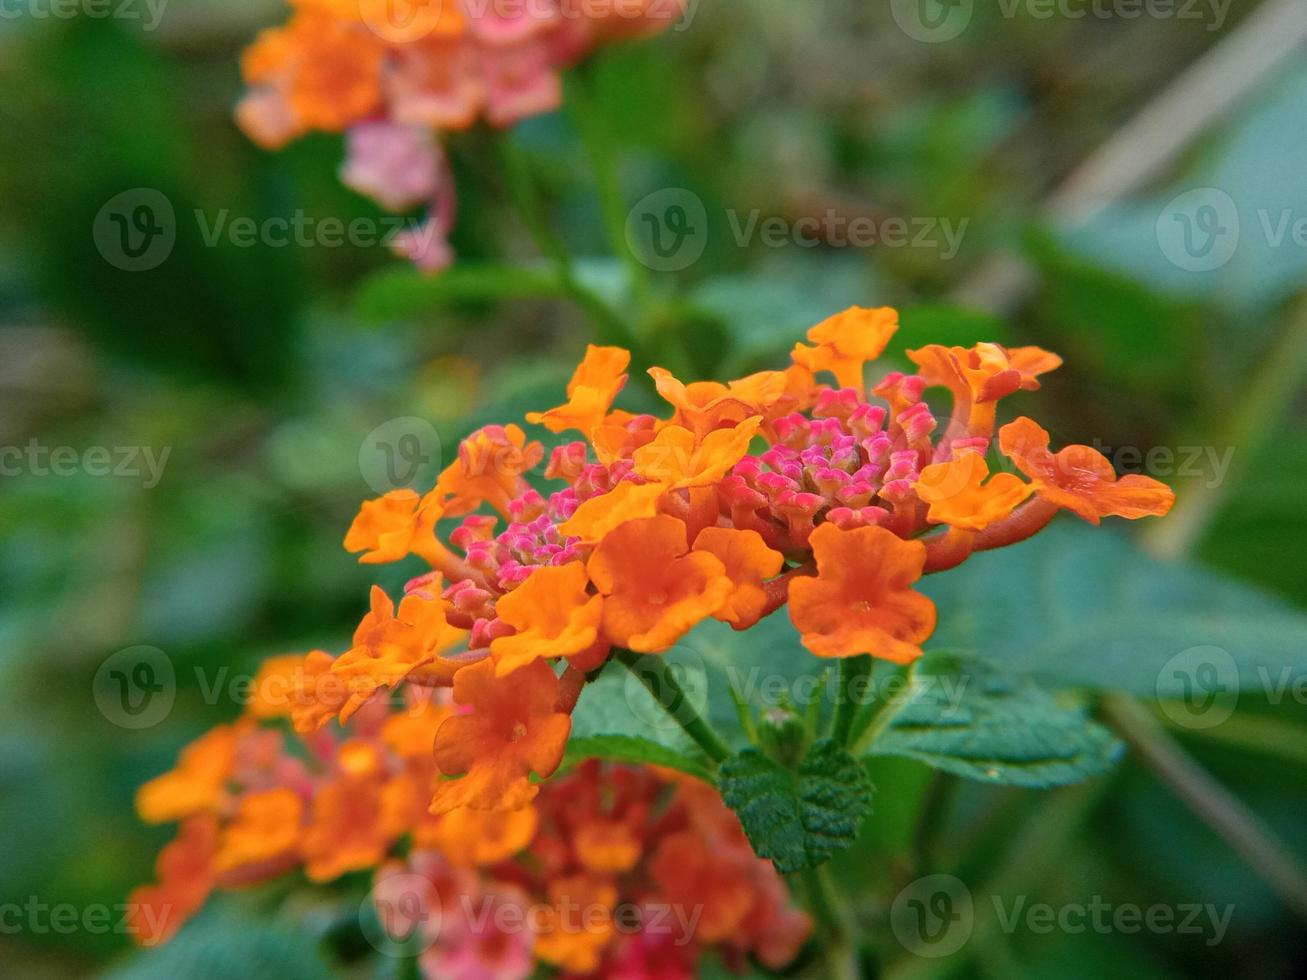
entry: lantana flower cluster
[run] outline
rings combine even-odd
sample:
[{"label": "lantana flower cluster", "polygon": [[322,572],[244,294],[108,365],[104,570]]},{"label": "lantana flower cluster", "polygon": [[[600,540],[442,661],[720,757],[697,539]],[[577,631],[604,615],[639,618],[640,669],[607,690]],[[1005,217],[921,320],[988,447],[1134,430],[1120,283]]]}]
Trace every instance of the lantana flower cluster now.
[{"label": "lantana flower cluster", "polygon": [[681,16],[686,0],[288,0],[295,10],[287,24],[263,32],[244,54],[242,70],[250,90],[238,107],[236,118],[246,133],[259,144],[273,150],[310,131],[347,132],[348,153],[342,176],[346,184],[395,212],[427,203],[430,215],[422,228],[398,235],[392,245],[425,270],[441,270],[453,260],[446,238],[455,221],[456,197],[440,134],[464,130],[482,120],[499,129],[559,107],[562,91],[561,72],[601,45],[663,31]]},{"label": "lantana flower cluster", "polygon": [[426,977],[521,980],[545,963],[573,975],[692,978],[708,949],[733,963],[752,956],[776,969],[790,962],[809,935],[810,925],[770,863],[754,856],[737,820],[709,785],[682,774],[588,762],[547,785],[534,801],[512,810],[455,809],[438,816],[427,812],[431,785],[439,776],[430,748],[438,729],[457,714],[445,690],[412,687],[396,710],[384,699],[375,699],[357,713],[346,731],[321,730],[292,739],[265,724],[287,712],[286,685],[293,665],[283,658],[269,662],[254,687],[256,698],[240,721],[213,729],[183,751],[178,767],[140,788],[137,803],[142,816],[151,822],[180,821],[179,835],[158,856],[157,882],[137,889],[130,898],[132,933],[144,945],[163,943],[217,890],[245,887],[300,869],[311,883],[329,883],[351,872],[373,870],[372,895],[379,927],[364,932],[380,951],[414,951]]},{"label": "lantana flower cluster", "polygon": [[[684,382],[658,367],[648,371],[667,412],[636,415],[613,406],[628,379],[629,353],[592,345],[572,377],[563,404],[525,417],[528,424],[575,438],[547,451],[516,424],[486,426],[468,437],[429,491],[396,490],[363,504],[344,541],[366,564],[420,557],[431,569],[410,581],[397,602],[378,587],[347,651],[270,660],[258,690],[280,677],[286,695],[275,710],[252,705],[252,716],[286,715],[310,752],[311,766],[280,753],[268,733],[223,728],[185,751],[178,769],[144,788],[138,805],[147,820],[185,819],[181,838],[160,859],[163,893],[185,914],[215,881],[234,882],[300,862],[315,881],[382,862],[400,838],[411,839],[410,868],[456,866],[484,846],[491,866],[529,847],[538,889],[577,888],[589,895],[699,895],[730,928],[700,933],[701,943],[730,941],[779,963],[804,934],[778,883],[748,859],[737,825],[706,786],[651,772],[588,769],[550,782],[565,758],[574,709],[602,667],[627,652],[661,655],[705,619],[745,630],[784,607],[804,647],[818,658],[876,657],[902,665],[919,658],[937,623],[935,604],[914,587],[924,575],[952,569],[975,554],[1030,538],[1063,509],[1088,522],[1166,514],[1174,501],[1170,488],[1144,475],[1117,476],[1108,460],[1087,445],[1051,450],[1049,433],[1026,416],[997,428],[997,404],[1061,365],[1057,356],[1037,348],[926,346],[906,353],[916,370],[864,377],[899,328],[895,310],[852,308],[816,325],[792,351],[790,366],[726,382]],[[535,957],[581,972],[636,947],[617,942],[563,952],[536,936]],[[672,779],[679,803],[660,817],[648,793]],[[750,883],[725,898],[723,882],[741,882],[717,864],[737,865]],[[628,894],[603,875],[629,872],[639,884]],[[944,395],[948,413],[932,411],[927,393]],[[387,713],[396,696],[410,705],[400,714]],[[779,923],[753,940],[758,921]],[[353,734],[341,742],[331,721]]]}]

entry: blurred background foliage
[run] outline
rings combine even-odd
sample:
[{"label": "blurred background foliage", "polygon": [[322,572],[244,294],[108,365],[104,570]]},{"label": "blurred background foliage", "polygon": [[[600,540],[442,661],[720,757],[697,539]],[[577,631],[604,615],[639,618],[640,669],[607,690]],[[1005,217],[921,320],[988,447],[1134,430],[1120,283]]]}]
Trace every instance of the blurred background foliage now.
[{"label": "blurred background foliage", "polygon": [[[0,901],[116,905],[149,871],[167,830],[141,827],[131,810],[134,787],[169,766],[180,744],[240,709],[218,686],[278,652],[340,647],[361,612],[374,569],[360,569],[338,545],[359,500],[372,495],[357,463],[365,435],[389,419],[418,415],[433,422],[447,455],[471,427],[552,404],[593,329],[544,268],[509,195],[496,138],[478,131],[450,141],[460,200],[459,265],[446,278],[424,281],[381,248],[208,245],[192,215],[381,217],[370,203],[339,185],[340,139],[316,135],[272,156],[253,147],[232,125],[241,46],[285,13],[274,0],[171,0],[155,32],[130,19],[6,17],[0,30],[0,446],[169,447],[162,480],[78,476],[0,476]],[[1233,447],[1233,467],[1218,488],[1176,479],[1183,497],[1202,497],[1192,541],[1157,531],[1156,552],[1183,553],[1299,607],[1307,603],[1307,418],[1299,373],[1307,248],[1248,233],[1231,263],[1213,273],[1189,273],[1166,261],[1153,227],[1166,200],[1195,185],[1222,188],[1244,208],[1307,217],[1307,64],[1287,58],[1163,167],[1083,222],[1050,207],[1063,180],[1185,69],[1206,59],[1260,5],[1235,1],[1219,29],[1206,19],[1005,16],[983,4],[958,40],[926,45],[905,35],[885,5],[848,0],[703,2],[686,30],[607,52],[583,73],[584,102],[520,126],[515,135],[582,281],[626,312],[640,334],[639,358],[697,376],[727,376],[775,363],[808,325],[852,303],[903,308],[902,346],[989,340],[1046,346],[1067,356],[1068,366],[1020,404],[1063,440],[1112,446],[1122,470],[1141,466],[1120,447]],[[877,812],[845,869],[861,918],[884,929],[888,895],[922,868],[943,867],[1047,901],[1235,902],[1229,936],[1216,948],[1175,935],[990,936],[955,966],[962,974],[1291,976],[1303,969],[1304,922],[1132,755],[1114,776],[1053,795],[959,783],[906,760],[876,760]],[[251,923],[285,896],[264,891],[214,904],[166,959],[133,961],[122,933],[0,934],[0,975],[322,976],[328,968],[284,914]],[[1233,723],[1211,733],[1179,732],[1183,745],[1307,860],[1303,704],[1245,695]],[[689,189],[706,204],[710,233],[704,258],[680,273],[654,276],[641,304],[612,252],[579,129],[606,134],[627,203],[666,186]],[[961,249],[738,246],[729,222],[767,216],[920,217],[968,222]],[[176,665],[179,695],[166,723],[137,732],[114,727],[95,707],[91,682],[104,658],[133,643],[160,647]],[[106,200],[139,186],[162,190],[179,214],[176,250],[157,270],[122,273],[98,255],[89,229]],[[293,900],[294,921],[329,939],[360,893],[352,880],[332,894]],[[1011,589],[1034,588],[1039,559],[1014,552]],[[894,976],[914,970],[890,942],[872,963]],[[374,577],[394,591],[413,570],[405,565]]]}]

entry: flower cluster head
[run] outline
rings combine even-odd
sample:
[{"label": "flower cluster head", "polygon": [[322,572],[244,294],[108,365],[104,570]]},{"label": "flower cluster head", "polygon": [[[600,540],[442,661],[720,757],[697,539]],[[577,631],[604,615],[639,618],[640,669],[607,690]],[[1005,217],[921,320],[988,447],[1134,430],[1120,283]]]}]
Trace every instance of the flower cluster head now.
[{"label": "flower cluster head", "polygon": [[[1085,445],[1050,450],[1048,432],[1026,417],[997,428],[997,404],[1058,367],[1061,359],[1038,348],[928,346],[907,352],[916,372],[864,377],[899,328],[895,310],[854,307],[812,328],[785,368],[726,382],[684,382],[658,367],[648,373],[667,410],[657,416],[614,408],[631,366],[626,350],[590,346],[560,405],[525,417],[555,436],[550,452],[517,424],[489,425],[470,435],[427,493],[400,489],[363,504],[344,541],[367,564],[419,557],[430,569],[410,581],[398,603],[378,587],[347,651],[269,660],[256,691],[283,690],[281,699],[257,698],[246,719],[187,748],[177,769],[142,788],[138,808],[148,820],[184,820],[182,835],[160,858],[160,884],[144,890],[143,908],[166,900],[183,917],[217,883],[238,883],[301,863],[312,880],[383,863],[401,838],[411,842],[406,874],[425,876],[445,899],[441,877],[481,868],[469,889],[512,905],[542,895],[556,910],[570,894],[611,910],[621,901],[703,904],[694,947],[728,942],[778,964],[797,948],[807,925],[788,905],[780,880],[764,874],[710,786],[662,774],[587,766],[548,782],[565,758],[574,709],[601,667],[624,651],[659,655],[708,618],[744,631],[784,607],[805,648],[821,659],[873,655],[902,665],[919,658],[936,625],[936,606],[914,587],[923,575],[950,570],[975,554],[1028,539],[1064,509],[1089,522],[1167,513],[1174,494],[1147,476],[1117,477],[1107,459]],[[431,975],[458,976],[445,960],[492,949],[584,973],[644,962],[682,963],[681,953],[648,934],[623,936],[602,915],[592,935],[535,933],[530,955],[459,926],[469,948],[432,947]],[[308,749],[308,763],[282,753],[255,723],[285,717]],[[663,812],[653,798],[671,779],[678,803]],[[529,868],[499,869],[529,847]],[[937,394],[948,408],[936,414],[926,397]]]},{"label": "flower cluster head", "polygon": [[403,211],[420,204],[429,204],[429,217],[423,228],[398,236],[393,246],[425,270],[442,270],[453,258],[445,238],[454,223],[456,201],[439,134],[464,130],[481,121],[501,129],[560,106],[561,72],[600,45],[662,31],[682,16],[685,0],[288,0],[294,9],[287,24],[264,31],[245,53],[241,69],[250,90],[238,107],[237,118],[246,134],[271,150],[311,131],[347,132],[348,153],[342,176],[346,184],[392,211]]},{"label": "flower cluster head", "polygon": [[[185,749],[177,768],[140,788],[137,808],[149,822],[180,821],[179,835],[159,854],[156,882],[139,888],[131,895],[129,927],[143,945],[165,943],[216,889],[241,888],[300,869],[311,882],[327,883],[351,872],[372,871],[372,897],[381,931],[363,931],[383,951],[386,935],[420,953],[421,972],[429,978],[527,978],[543,963],[573,975],[691,978],[707,949],[738,961],[750,955],[776,969],[791,961],[810,933],[809,918],[792,905],[783,881],[769,862],[755,857],[737,820],[708,784],[678,773],[585,762],[512,809],[492,810],[458,807],[434,815],[428,809],[431,787],[441,777],[430,745],[443,725],[467,719],[443,689],[412,687],[399,706],[373,699],[343,729],[293,737],[259,724],[287,707],[283,698],[263,700],[235,724],[214,729]],[[274,692],[273,675],[291,676],[292,663],[273,664],[257,689]]]}]

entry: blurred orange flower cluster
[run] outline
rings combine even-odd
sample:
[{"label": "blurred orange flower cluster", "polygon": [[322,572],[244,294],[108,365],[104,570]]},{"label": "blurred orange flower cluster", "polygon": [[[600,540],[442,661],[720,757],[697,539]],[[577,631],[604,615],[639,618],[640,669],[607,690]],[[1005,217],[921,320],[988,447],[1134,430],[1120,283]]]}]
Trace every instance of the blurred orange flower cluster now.
[{"label": "blurred orange flower cluster", "polygon": [[[622,892],[610,876],[641,867],[665,899],[705,904],[698,935],[703,942],[742,941],[772,915],[782,918],[755,938],[781,961],[803,930],[785,916],[784,888],[749,859],[737,825],[710,788],[676,778],[681,817],[656,816],[649,788],[666,777],[590,767],[558,784],[543,783],[562,763],[575,707],[599,669],[625,651],[659,655],[709,617],[744,631],[785,605],[804,647],[821,658],[868,655],[903,664],[919,657],[936,624],[936,608],[914,585],[924,574],[953,568],[972,554],[1018,542],[1038,532],[1063,508],[1088,521],[1166,513],[1174,494],[1147,476],[1116,477],[1108,460],[1084,445],[1051,452],[1047,432],[1025,417],[996,430],[996,404],[1060,365],[1060,358],[1036,348],[930,346],[907,352],[918,373],[890,372],[869,385],[863,374],[899,328],[895,310],[851,308],[812,328],[787,367],[731,381],[684,383],[658,367],[648,373],[669,410],[663,418],[613,408],[628,378],[629,353],[592,345],[571,379],[564,404],[526,417],[554,434],[580,432],[548,453],[516,424],[486,426],[468,437],[429,491],[397,490],[363,504],[344,541],[366,563],[394,562],[416,554],[432,569],[409,582],[398,605],[378,587],[347,651],[271,659],[257,680],[247,718],[188,747],[175,770],[142,788],[138,804],[148,821],[185,819],[181,836],[160,858],[161,883],[138,896],[145,910],[166,902],[182,917],[217,883],[239,882],[301,863],[314,881],[381,864],[401,837],[447,861],[494,865],[529,847],[550,891],[573,888],[609,907]],[[537,937],[535,956],[583,973],[616,945]],[[309,750],[309,763],[281,753],[277,735],[254,724],[286,716]],[[947,392],[951,410],[937,417],[924,397],[932,388]],[[1019,472],[991,472],[992,449]],[[406,709],[388,713],[400,688]],[[343,742],[327,724],[350,725]],[[567,824],[561,839],[540,829]]]},{"label": "blurred orange flower cluster", "polygon": [[[428,977],[494,976],[510,980],[531,975],[537,964],[550,964],[575,975],[692,977],[709,947],[731,961],[752,955],[776,969],[791,961],[809,934],[809,918],[791,905],[786,887],[769,862],[755,857],[737,821],[710,786],[680,774],[587,762],[514,809],[496,811],[456,808],[435,816],[427,811],[430,787],[440,776],[429,747],[442,724],[472,718],[455,710],[444,691],[414,687],[397,711],[382,699],[369,702],[340,734],[322,730],[287,743],[282,732],[258,725],[271,706],[263,701],[239,722],[212,730],[185,750],[177,768],[140,788],[137,807],[150,822],[181,821],[179,836],[159,855],[156,881],[131,895],[131,930],[142,945],[164,943],[217,889],[247,886],[302,868],[309,881],[328,882],[352,871],[374,870],[373,900],[383,931],[410,943]],[[372,942],[385,939],[363,927]]]},{"label": "blurred orange flower cluster", "polygon": [[250,90],[237,109],[238,122],[251,139],[272,150],[310,131],[349,131],[349,153],[343,176],[347,184],[397,212],[429,201],[431,216],[423,228],[398,236],[394,247],[428,270],[443,268],[453,258],[444,239],[453,224],[455,207],[452,179],[436,134],[467,129],[480,119],[500,128],[557,108],[562,97],[561,72],[600,45],[664,30],[682,16],[685,0],[289,0],[294,11],[287,24],[264,31],[245,53],[241,69]]}]

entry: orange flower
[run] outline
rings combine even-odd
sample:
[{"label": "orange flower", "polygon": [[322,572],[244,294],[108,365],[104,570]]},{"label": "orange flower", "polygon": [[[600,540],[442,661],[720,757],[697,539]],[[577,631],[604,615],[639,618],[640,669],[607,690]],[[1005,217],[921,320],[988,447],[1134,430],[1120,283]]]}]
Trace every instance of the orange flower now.
[{"label": "orange flower", "polygon": [[303,838],[302,849],[307,877],[314,882],[330,881],[345,873],[374,866],[386,856],[390,840],[382,804],[382,786],[372,774],[354,776],[346,774],[321,787],[313,799],[311,819]]},{"label": "orange flower", "polygon": [[351,553],[364,552],[359,560],[364,563],[385,563],[401,560],[413,552],[425,557],[441,549],[435,537],[435,525],[443,515],[443,506],[435,493],[420,497],[414,490],[398,489],[362,504],[344,539],[344,548]]},{"label": "orange flower", "polygon": [[1000,447],[1033,482],[1034,491],[1039,497],[1076,514],[1096,526],[1103,517],[1116,516],[1132,519],[1165,515],[1174,503],[1174,492],[1163,483],[1145,476],[1132,474],[1117,478],[1111,462],[1091,447],[1080,445],[1067,446],[1055,454],[1049,450],[1049,433],[1033,421],[1023,416],[1000,429]]},{"label": "orange flower", "polygon": [[1013,474],[999,473],[985,482],[989,469],[983,456],[977,452],[965,452],[954,461],[925,466],[915,486],[918,497],[929,504],[928,521],[972,531],[980,531],[1010,515],[1016,507],[1030,495],[1034,489]]},{"label": "orange flower", "polygon": [[438,731],[434,749],[437,766],[446,775],[466,774],[462,778],[438,783],[430,812],[439,815],[467,806],[483,809],[515,809],[532,801],[539,790],[528,778],[531,772],[547,778],[560,764],[571,727],[571,716],[555,711],[559,684],[553,672],[544,662],[536,661],[516,672],[511,680],[496,680],[491,660],[460,669],[454,680],[454,700],[474,711],[447,719]]},{"label": "orange flower", "polygon": [[626,412],[614,411],[589,431],[589,439],[599,461],[606,466],[610,466],[619,459],[631,459],[635,451],[655,438],[657,428],[663,424],[651,416],[633,416]]},{"label": "orange flower", "polygon": [[449,706],[437,703],[428,695],[421,700],[410,705],[403,711],[390,715],[382,726],[381,737],[389,749],[401,758],[424,760],[430,758],[436,734],[440,726],[451,714],[453,710]]},{"label": "orange flower", "polygon": [[792,353],[794,363],[812,372],[829,371],[834,374],[840,387],[862,389],[864,365],[868,361],[878,358],[899,326],[897,311],[889,307],[871,309],[854,306],[809,329],[807,337],[815,346],[796,344]]},{"label": "orange flower", "polygon": [[604,820],[596,818],[585,821],[576,831],[573,842],[578,859],[587,870],[602,873],[623,873],[635,867],[642,853],[642,841],[640,836],[627,820]]},{"label": "orange flower", "polygon": [[661,841],[650,862],[650,872],[665,900],[674,906],[701,909],[695,938],[704,943],[714,943],[733,938],[741,928],[754,905],[754,889],[744,868],[734,854],[712,848],[696,828],[669,835]]},{"label": "orange flower", "polygon": [[299,842],[305,803],[296,792],[288,788],[275,788],[265,791],[249,793],[241,798],[234,818],[224,829],[221,844],[214,859],[214,868],[219,874],[283,857],[294,850]]},{"label": "orange flower", "polygon": [[386,49],[380,38],[368,29],[323,14],[306,12],[295,15],[285,26],[264,31],[244,54],[242,66],[246,81],[252,85],[268,85],[282,93],[295,117],[295,132],[311,129],[338,131],[369,115],[381,102],[381,68]]},{"label": "orange flower", "polygon": [[496,666],[496,676],[503,677],[541,658],[569,656],[585,652],[596,644],[603,599],[586,591],[589,582],[584,565],[578,561],[559,566],[544,566],[537,569],[518,587],[501,598],[496,605],[496,613],[499,619],[518,630],[516,634],[495,639],[490,646]]},{"label": "orange flower", "polygon": [[216,809],[224,797],[226,784],[234,766],[238,732],[236,726],[217,726],[181,750],[177,766],[172,770],[142,785],[136,793],[136,808],[141,818],[148,823],[159,823],[179,820],[200,812]]},{"label": "orange flower", "polygon": [[296,685],[292,695],[291,721],[296,732],[303,733],[312,732],[320,728],[337,715],[349,700],[350,693],[344,681],[331,671],[336,658],[323,651],[313,651],[304,657],[301,665],[295,676]]},{"label": "orange flower", "polygon": [[1061,357],[1036,347],[1008,349],[994,343],[980,343],[971,348],[930,345],[906,352],[928,384],[948,387],[954,399],[954,421],[952,435],[961,435],[964,427],[969,435],[990,436],[993,431],[996,401],[1018,390],[1037,390],[1040,386],[1038,376],[1056,369],[1063,363]]},{"label": "orange flower", "polygon": [[393,687],[419,667],[444,666],[444,672],[434,680],[450,680],[463,663],[438,656],[461,640],[467,633],[447,624],[444,601],[413,593],[402,599],[397,616],[392,600],[375,585],[371,592],[371,611],[364,617],[356,631],[352,648],[333,663],[332,672],[346,684],[350,696],[340,713],[340,721],[345,722],[382,687]]},{"label": "orange flower", "polygon": [[605,597],[602,624],[605,637],[614,644],[645,653],[665,651],[698,622],[716,613],[731,595],[735,587],[719,558],[705,551],[689,551],[684,523],[665,514],[629,522],[605,536],[587,563],[590,578]]},{"label": "orange flower", "polygon": [[260,666],[255,678],[247,707],[248,714],[256,719],[265,720],[290,716],[295,702],[295,693],[302,682],[305,656],[296,654],[267,658]]},{"label": "orange flower", "polygon": [[560,433],[569,429],[576,429],[587,435],[604,420],[614,400],[626,383],[628,376],[625,372],[630,362],[630,353],[622,348],[588,345],[585,357],[574,373],[567,387],[568,403],[543,413],[527,413],[526,420],[532,424],[542,424],[551,432]]},{"label": "orange flower", "polygon": [[790,377],[786,372],[776,371],[761,372],[724,384],[713,381],[707,381],[684,384],[664,369],[656,367],[647,372],[654,378],[657,392],[676,409],[673,422],[690,428],[698,438],[719,427],[734,425],[756,414],[771,419],[788,394]]},{"label": "orange flower", "polygon": [[904,541],[883,527],[867,526],[846,530],[825,522],[809,538],[818,569],[817,577],[798,577],[789,584],[789,604],[792,621],[802,634],[803,645],[817,656],[843,657],[866,653],[898,663],[908,663],[922,655],[920,646],[933,632],[937,618],[933,602],[909,587],[921,577],[927,549],[920,541]]},{"label": "orange flower", "polygon": [[1061,366],[1063,360],[1057,355],[1037,347],[1008,348],[992,343],[979,343],[970,348],[929,345],[907,352],[929,384],[948,387],[956,399],[979,403],[996,401],[1019,389],[1036,390],[1040,387],[1038,376],[1052,371]]},{"label": "orange flower", "polygon": [[694,550],[713,554],[722,562],[726,574],[733,584],[733,591],[715,616],[738,629],[745,629],[757,623],[768,603],[762,582],[778,574],[784,563],[784,555],[768,547],[756,531],[717,527],[709,527],[701,531],[694,543]]},{"label": "orange flower", "polygon": [[716,483],[747,453],[750,441],[757,432],[762,420],[761,416],[752,416],[729,428],[714,429],[699,440],[691,430],[678,425],[668,425],[661,429],[653,441],[634,452],[635,471],[644,478],[672,488],[704,486]]},{"label": "orange flower", "polygon": [[161,851],[156,862],[157,885],[140,886],[129,895],[127,928],[136,942],[145,946],[154,946],[165,942],[204,904],[214,885],[213,857],[217,844],[219,830],[217,817],[210,813],[189,818],[181,825],[178,837]]},{"label": "orange flower", "polygon": [[534,838],[538,824],[538,814],[534,806],[528,805],[515,810],[494,811],[465,808],[455,809],[441,817],[431,838],[454,865],[464,866],[497,864],[509,859],[525,849]]},{"label": "orange flower", "polygon": [[630,480],[622,480],[607,493],[596,496],[584,501],[570,518],[558,526],[563,535],[580,537],[585,544],[599,541],[616,528],[631,521],[656,515],[659,501],[666,491],[666,487],[659,483],[638,484]]},{"label": "orange flower", "polygon": [[539,442],[527,442],[525,432],[517,425],[486,426],[464,439],[458,449],[458,459],[441,472],[434,491],[446,498],[445,516],[457,516],[474,510],[484,502],[488,502],[501,513],[507,515],[509,502],[530,488],[522,476],[541,461],[544,450]]},{"label": "orange flower", "polygon": [[553,880],[549,886],[550,904],[538,918],[533,951],[537,958],[569,973],[590,974],[597,969],[601,952],[615,934],[611,913],[618,900],[617,888],[606,878],[584,873]]}]

